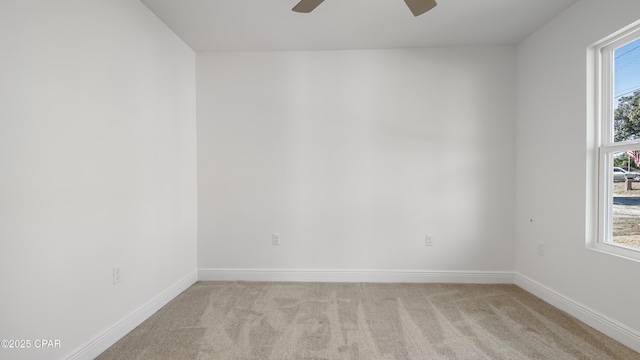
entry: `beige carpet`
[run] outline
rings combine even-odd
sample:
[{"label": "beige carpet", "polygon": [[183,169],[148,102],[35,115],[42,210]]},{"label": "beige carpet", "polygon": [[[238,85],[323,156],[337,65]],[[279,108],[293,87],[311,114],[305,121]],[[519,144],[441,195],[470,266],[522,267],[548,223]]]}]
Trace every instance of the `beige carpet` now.
[{"label": "beige carpet", "polygon": [[358,359],[367,360],[390,359],[640,359],[639,354],[513,285],[403,284],[254,283],[238,282],[200,282],[191,287],[101,355],[98,359],[166,359],[283,360]]}]

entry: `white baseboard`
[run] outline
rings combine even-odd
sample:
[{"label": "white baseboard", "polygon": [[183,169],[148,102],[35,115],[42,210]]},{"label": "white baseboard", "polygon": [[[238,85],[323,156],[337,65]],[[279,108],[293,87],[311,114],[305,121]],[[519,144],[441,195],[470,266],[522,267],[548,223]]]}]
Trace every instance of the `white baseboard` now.
[{"label": "white baseboard", "polygon": [[194,271],[170,287],[133,312],[110,328],[87,343],[69,354],[66,358],[69,360],[91,360],[95,358],[143,322],[177,296],[197,281],[197,272]]},{"label": "white baseboard", "polygon": [[69,354],[66,358],[70,360],[90,360],[96,357],[197,281],[271,281],[294,282],[369,282],[392,283],[460,283],[491,284],[514,284],[518,286],[640,353],[640,332],[583,305],[519,273],[490,271],[435,271],[413,270],[336,270],[304,269],[200,269],[182,279],[101,334]]},{"label": "white baseboard", "polygon": [[521,274],[515,273],[515,284],[527,291],[571,315],[599,331],[633,349],[640,352],[640,333],[633,329],[594,310],[559,293]]},{"label": "white baseboard", "polygon": [[398,283],[477,283],[510,284],[514,283],[514,272],[476,271],[435,271],[413,270],[337,270],[315,269],[199,269],[198,274],[198,280],[203,281],[253,281],[296,282],[361,282]]}]

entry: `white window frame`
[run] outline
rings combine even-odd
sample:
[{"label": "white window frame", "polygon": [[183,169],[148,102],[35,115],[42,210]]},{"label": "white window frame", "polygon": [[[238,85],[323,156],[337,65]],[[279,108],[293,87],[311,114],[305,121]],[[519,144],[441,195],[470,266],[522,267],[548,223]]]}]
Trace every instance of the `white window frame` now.
[{"label": "white window frame", "polygon": [[613,221],[613,209],[612,194],[613,174],[612,170],[614,154],[627,151],[640,149],[640,139],[618,142],[614,142],[613,135],[614,113],[614,53],[616,49],[640,38],[640,24],[637,23],[592,46],[590,52],[595,55],[594,63],[595,73],[595,123],[597,158],[597,226],[596,239],[591,244],[593,248],[607,253],[635,260],[640,261],[640,249],[628,247],[613,243],[611,238]]}]

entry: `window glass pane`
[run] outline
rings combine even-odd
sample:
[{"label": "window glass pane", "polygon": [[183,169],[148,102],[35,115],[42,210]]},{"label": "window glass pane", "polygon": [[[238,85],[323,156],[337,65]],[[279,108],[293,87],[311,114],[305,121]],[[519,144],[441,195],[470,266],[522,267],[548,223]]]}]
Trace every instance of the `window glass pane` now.
[{"label": "window glass pane", "polygon": [[614,51],[614,72],[613,76],[614,88],[613,101],[614,111],[614,141],[617,142],[631,140],[640,139],[640,39],[636,40],[618,48]]},{"label": "window glass pane", "polygon": [[613,181],[611,194],[612,198],[612,233],[610,238],[612,243],[618,245],[640,249],[640,149],[637,150],[614,154]]}]

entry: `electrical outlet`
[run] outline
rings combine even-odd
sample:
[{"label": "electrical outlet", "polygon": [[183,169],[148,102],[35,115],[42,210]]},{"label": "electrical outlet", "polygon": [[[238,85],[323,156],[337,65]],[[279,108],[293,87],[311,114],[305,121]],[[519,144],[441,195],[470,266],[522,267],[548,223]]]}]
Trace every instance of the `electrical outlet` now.
[{"label": "electrical outlet", "polygon": [[121,282],[121,266],[119,265],[114,265],[113,268],[113,283],[114,285],[120,282]]},{"label": "electrical outlet", "polygon": [[538,242],[538,255],[540,256],[544,256],[545,254],[545,252],[544,243],[540,242],[539,244]]},{"label": "electrical outlet", "polygon": [[433,242],[434,240],[432,235],[426,235],[425,240],[425,246],[433,246],[434,244]]},{"label": "electrical outlet", "polygon": [[280,245],[280,234],[278,233],[273,233],[272,236],[272,245]]}]

